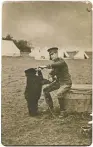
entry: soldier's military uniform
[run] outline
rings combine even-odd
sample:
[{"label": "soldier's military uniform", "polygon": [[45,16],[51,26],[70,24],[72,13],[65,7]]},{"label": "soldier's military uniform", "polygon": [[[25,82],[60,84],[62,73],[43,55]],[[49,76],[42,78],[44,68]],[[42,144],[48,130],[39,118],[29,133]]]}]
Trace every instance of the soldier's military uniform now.
[{"label": "soldier's military uniform", "polygon": [[[51,70],[50,75],[52,76],[53,80],[53,82],[43,89],[43,90],[45,97],[46,101],[51,109],[53,108],[53,103],[50,93],[51,92],[58,89],[57,93],[57,97],[59,102],[61,112],[62,111],[64,111],[64,100],[65,94],[66,94],[68,90],[70,90],[72,84],[71,77],[69,73],[68,67],[65,61],[61,58],[56,58],[53,63],[53,64],[47,66],[47,68],[52,68],[52,72]],[[51,48],[48,50],[49,52],[51,58],[51,53],[55,52],[59,49],[57,48]]]}]

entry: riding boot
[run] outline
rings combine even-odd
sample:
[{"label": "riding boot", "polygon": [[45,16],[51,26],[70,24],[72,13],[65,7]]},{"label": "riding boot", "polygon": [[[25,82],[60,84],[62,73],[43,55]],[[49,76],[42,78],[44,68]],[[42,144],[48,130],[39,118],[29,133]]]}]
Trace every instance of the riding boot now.
[{"label": "riding boot", "polygon": [[60,113],[59,117],[62,118],[65,116],[65,112],[64,103],[64,98],[60,99],[58,99],[60,108]]}]

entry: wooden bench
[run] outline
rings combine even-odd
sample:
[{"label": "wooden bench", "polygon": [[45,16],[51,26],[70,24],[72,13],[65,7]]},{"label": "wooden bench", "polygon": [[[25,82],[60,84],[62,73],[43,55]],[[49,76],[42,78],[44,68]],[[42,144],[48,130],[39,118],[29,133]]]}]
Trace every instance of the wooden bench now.
[{"label": "wooden bench", "polygon": [[84,112],[86,111],[90,113],[92,112],[92,85],[86,84],[73,84],[71,90],[66,94],[65,101],[65,109],[70,112],[76,111],[77,112]]},{"label": "wooden bench", "polygon": [[[71,112],[76,112],[74,111],[79,112],[87,112],[92,113],[92,85],[88,84],[73,84],[70,91],[66,94],[65,99],[65,107],[66,111]],[[57,107],[58,105],[58,100],[56,96],[56,92],[58,90],[56,90],[52,92],[51,91],[51,95],[54,103],[54,107]],[[42,96],[41,100],[42,98],[44,102],[43,105],[45,108],[46,103],[44,99],[44,96],[42,91]]]}]

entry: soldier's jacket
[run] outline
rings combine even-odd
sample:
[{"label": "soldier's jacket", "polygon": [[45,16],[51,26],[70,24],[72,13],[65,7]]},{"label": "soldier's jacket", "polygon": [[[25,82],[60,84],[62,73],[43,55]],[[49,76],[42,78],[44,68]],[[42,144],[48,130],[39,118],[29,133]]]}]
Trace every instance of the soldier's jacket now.
[{"label": "soldier's jacket", "polygon": [[69,73],[68,66],[66,62],[61,58],[56,58],[58,59],[54,60],[55,61],[51,64],[52,70],[50,73],[50,74],[52,77],[56,76],[57,77],[57,81],[61,83],[59,84],[63,84],[61,85],[65,84],[69,85],[70,84],[71,85],[72,84],[71,77]]}]

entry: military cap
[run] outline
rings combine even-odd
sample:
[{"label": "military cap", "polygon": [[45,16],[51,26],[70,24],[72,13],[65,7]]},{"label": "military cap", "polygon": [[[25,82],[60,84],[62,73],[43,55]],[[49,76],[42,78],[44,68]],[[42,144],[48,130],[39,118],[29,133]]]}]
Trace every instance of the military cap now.
[{"label": "military cap", "polygon": [[36,74],[36,70],[34,68],[30,68],[26,70],[25,69],[25,74]]},{"label": "military cap", "polygon": [[58,49],[57,47],[51,47],[53,48],[49,48],[47,51],[49,52],[49,54],[55,53],[59,50]]}]

